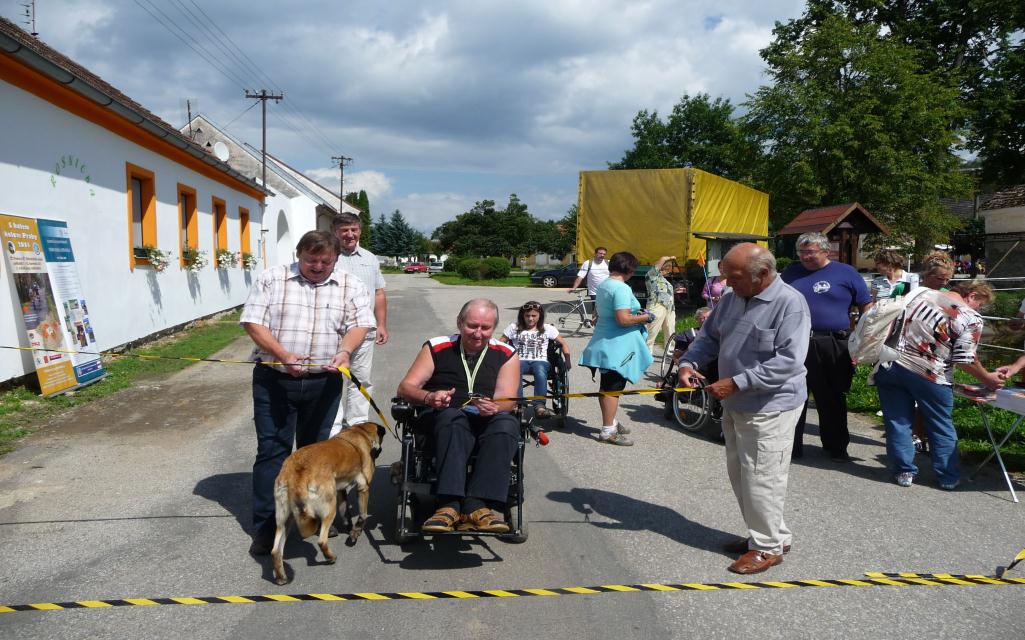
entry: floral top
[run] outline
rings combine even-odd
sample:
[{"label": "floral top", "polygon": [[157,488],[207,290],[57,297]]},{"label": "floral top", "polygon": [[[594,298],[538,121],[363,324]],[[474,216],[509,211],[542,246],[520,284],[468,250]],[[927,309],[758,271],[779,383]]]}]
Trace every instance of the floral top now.
[{"label": "floral top", "polygon": [[657,303],[669,309],[674,309],[674,292],[672,284],[661,274],[661,270],[653,266],[645,275],[647,294],[647,300],[648,304]]},{"label": "floral top", "polygon": [[969,364],[973,362],[984,324],[981,316],[967,305],[939,292],[932,295],[921,295],[912,300],[905,312],[905,317],[898,344],[899,358],[896,363],[932,382],[944,385],[953,385],[953,363]]}]

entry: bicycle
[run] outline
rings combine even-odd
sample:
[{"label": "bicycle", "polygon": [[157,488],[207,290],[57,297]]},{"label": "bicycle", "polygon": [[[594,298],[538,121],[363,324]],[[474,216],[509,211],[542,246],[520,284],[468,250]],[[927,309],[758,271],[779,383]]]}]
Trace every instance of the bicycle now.
[{"label": "bicycle", "polygon": [[560,329],[576,333],[581,327],[591,329],[594,324],[592,319],[593,311],[593,303],[587,295],[586,289],[576,289],[577,302],[556,301],[545,306],[546,319]]}]

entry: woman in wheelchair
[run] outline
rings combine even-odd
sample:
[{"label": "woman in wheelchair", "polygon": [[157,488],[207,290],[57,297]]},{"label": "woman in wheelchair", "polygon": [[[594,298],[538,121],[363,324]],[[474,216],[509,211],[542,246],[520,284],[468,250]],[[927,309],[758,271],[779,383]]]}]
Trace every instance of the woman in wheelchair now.
[{"label": "woman in wheelchair", "polygon": [[[509,493],[510,469],[519,441],[519,421],[513,413],[516,401],[495,402],[494,398],[515,398],[519,389],[520,375],[519,358],[511,347],[492,338],[498,321],[498,308],[491,300],[475,299],[464,304],[457,318],[458,334],[432,338],[425,343],[398,388],[398,395],[413,403],[427,406],[429,410],[423,417],[424,423],[433,425],[437,473],[437,510],[421,527],[422,533],[445,533],[456,530],[501,533],[510,531],[503,514]],[[477,457],[471,474],[467,479],[467,462],[476,447]]]},{"label": "woman in wheelchair", "polygon": [[[534,378],[534,396],[545,396],[548,391],[548,381],[551,365],[548,359],[549,341],[555,341],[561,349],[565,363],[570,363],[570,350],[565,340],[559,336],[558,330],[553,325],[544,323],[545,313],[541,304],[536,301],[529,301],[520,307],[517,317],[517,321],[508,325],[499,340],[511,344],[518,354],[520,361],[520,375],[531,374]],[[534,415],[541,420],[552,416],[545,406],[545,399],[534,400]]]}]

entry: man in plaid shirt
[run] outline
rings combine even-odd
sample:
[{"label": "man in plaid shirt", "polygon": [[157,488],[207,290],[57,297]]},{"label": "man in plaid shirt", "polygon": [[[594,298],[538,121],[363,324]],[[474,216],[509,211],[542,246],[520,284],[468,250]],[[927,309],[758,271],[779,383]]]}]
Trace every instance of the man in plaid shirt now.
[{"label": "man in plaid shirt", "polygon": [[298,262],[273,267],[260,274],[249,295],[240,319],[241,324],[255,343],[253,382],[254,418],[257,437],[257,453],[253,468],[253,517],[254,533],[250,553],[262,556],[270,552],[275,530],[273,484],[285,459],[292,451],[293,445],[300,447],[328,438],[339,404],[343,383],[338,367],[349,367],[352,354],[375,325],[368,290],[358,277],[334,269],[341,248],[339,240],[328,231],[310,231],[301,238],[296,247]]}]

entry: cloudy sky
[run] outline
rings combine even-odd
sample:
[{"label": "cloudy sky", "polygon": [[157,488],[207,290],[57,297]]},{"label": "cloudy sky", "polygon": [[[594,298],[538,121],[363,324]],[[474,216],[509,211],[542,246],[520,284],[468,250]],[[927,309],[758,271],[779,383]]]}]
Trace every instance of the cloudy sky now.
[{"label": "cloudy sky", "polygon": [[[486,198],[502,204],[515,192],[540,219],[560,218],[576,200],[578,171],[604,168],[631,146],[630,122],[640,109],[668,112],[684,93],[704,92],[740,103],[763,82],[763,66],[757,52],[769,42],[773,24],[800,15],[803,0],[721,0],[713,3],[690,0],[524,0],[503,3],[484,0],[389,1],[307,0],[301,3],[236,0],[36,0],[36,28],[42,40],[81,63],[173,125],[185,124],[185,101],[242,140],[260,146],[260,109],[244,97],[244,89],[283,90],[286,103],[268,103],[268,150],[336,191],[339,177],[329,158],[340,154],[354,159],[346,169],[346,190],[366,189],[374,216],[400,209],[412,225],[427,232]],[[21,24],[24,0],[2,0],[3,16]]]}]

